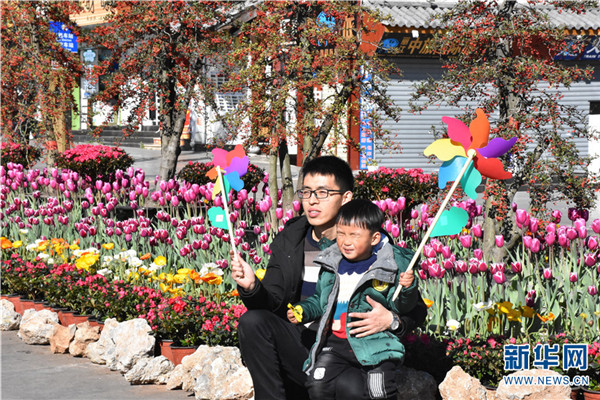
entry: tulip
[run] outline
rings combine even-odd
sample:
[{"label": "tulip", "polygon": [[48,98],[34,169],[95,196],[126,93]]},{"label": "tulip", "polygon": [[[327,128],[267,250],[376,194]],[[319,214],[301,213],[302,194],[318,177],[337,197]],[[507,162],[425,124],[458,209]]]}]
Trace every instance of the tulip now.
[{"label": "tulip", "polygon": [[517,274],[522,272],[522,266],[520,262],[512,262],[511,265],[511,269],[513,273]]},{"label": "tulip", "polygon": [[541,243],[538,238],[533,238],[531,242],[530,251],[531,249],[532,253],[538,253],[541,249]]},{"label": "tulip", "polygon": [[562,212],[558,210],[553,210],[551,214],[552,217],[554,222],[559,224],[562,218]]},{"label": "tulip", "polygon": [[449,246],[443,246],[441,249],[441,253],[444,258],[448,258],[451,257],[451,250]]},{"label": "tulip", "polygon": [[538,229],[539,225],[539,220],[536,218],[531,217],[530,220],[529,225],[529,229],[532,233],[536,233]]},{"label": "tulip", "polygon": [[280,220],[281,219],[283,218],[283,209],[281,208],[276,208],[276,218]]},{"label": "tulip", "polygon": [[481,272],[485,272],[488,268],[487,264],[483,261],[480,261],[478,264],[478,270]]},{"label": "tulip", "polygon": [[480,224],[475,224],[471,229],[471,231],[475,237],[481,238],[483,235],[482,229]]},{"label": "tulip", "polygon": [[474,249],[473,253],[474,253],[475,258],[479,259],[477,260],[482,260],[483,258],[483,251],[480,249]]},{"label": "tulip", "polygon": [[568,247],[570,242],[566,234],[559,234],[558,238],[558,242],[560,246],[564,248]]},{"label": "tulip", "polygon": [[463,273],[467,272],[467,268],[468,268],[467,264],[464,260],[460,260],[455,262],[455,271],[458,273]]},{"label": "tulip", "polygon": [[470,262],[468,266],[468,272],[472,274],[475,274],[479,273],[478,263],[476,262]]},{"label": "tulip", "polygon": [[517,209],[516,212],[516,222],[518,227],[521,228],[529,224],[529,216],[526,210],[522,209]]},{"label": "tulip", "polygon": [[556,240],[556,236],[554,232],[548,232],[545,236],[545,241],[548,246],[552,246],[554,244]]},{"label": "tulip", "polygon": [[494,273],[492,277],[494,281],[498,284],[502,284],[506,281],[506,277],[503,271],[496,271],[498,272]]},{"label": "tulip", "polygon": [[400,234],[400,229],[398,225],[399,224],[393,224],[391,228],[391,233],[394,238],[398,238]]},{"label": "tulip", "polygon": [[551,233],[556,233],[557,230],[556,225],[555,223],[549,223],[546,227],[546,232]]},{"label": "tulip", "polygon": [[441,278],[444,276],[445,272],[445,271],[439,264],[435,263],[432,265],[430,265],[428,270],[430,275],[433,277],[437,278]]},{"label": "tulip", "polygon": [[600,219],[595,219],[592,223],[592,225],[591,226],[593,231],[598,234],[599,232],[600,234]]},{"label": "tulip", "polygon": [[412,209],[410,215],[412,220],[413,219],[417,219],[418,217],[418,211],[416,209]]},{"label": "tulip", "polygon": [[497,247],[502,248],[504,245],[504,239],[503,235],[495,235],[495,242]]},{"label": "tulip", "polygon": [[425,246],[423,250],[423,254],[426,256],[424,257],[433,258],[436,256],[436,252],[435,251],[431,246]]},{"label": "tulip", "polygon": [[549,280],[553,278],[553,274],[551,269],[549,268],[545,268],[543,271],[543,275],[544,279],[545,279]]},{"label": "tulip", "polygon": [[425,271],[421,270],[418,271],[418,275],[420,279],[420,280],[424,281],[428,279],[427,273]]},{"label": "tulip", "polygon": [[566,231],[567,238],[570,240],[573,240],[579,236],[578,232],[575,228],[569,227]]},{"label": "tulip", "polygon": [[431,241],[431,246],[437,254],[440,254],[442,250],[443,244],[439,241],[434,239],[434,240]]},{"label": "tulip", "polygon": [[258,235],[261,231],[261,230],[260,226],[257,225],[253,227],[253,230],[254,234]]},{"label": "tulip", "polygon": [[398,241],[397,246],[401,248],[407,248],[407,242],[403,240],[399,240],[401,241]]},{"label": "tulip", "polygon": [[584,262],[586,266],[590,267],[594,265],[596,265],[595,264],[597,260],[595,255],[593,254],[586,254],[584,257]]},{"label": "tulip", "polygon": [[569,281],[573,283],[578,281],[578,274],[575,272],[571,272],[569,276]]},{"label": "tulip", "polygon": [[454,262],[451,260],[447,259],[443,261],[443,266],[445,270],[449,270],[454,268]]},{"label": "tulip", "polygon": [[588,293],[593,296],[595,296],[598,292],[598,290],[596,286],[592,285],[590,286],[588,286]]},{"label": "tulip", "polygon": [[505,270],[505,265],[502,263],[492,263],[490,266],[490,271],[493,275],[494,274],[499,271],[504,272]]},{"label": "tulip", "polygon": [[472,243],[472,237],[469,235],[461,235],[459,239],[462,246],[466,248],[470,248]]},{"label": "tulip", "polygon": [[587,245],[588,249],[593,251],[594,250],[598,247],[598,238],[595,236],[591,236],[588,238]]},{"label": "tulip", "polygon": [[527,235],[525,236],[523,236],[522,241],[523,239],[523,243],[525,247],[525,248],[530,249],[532,241],[532,237]]}]

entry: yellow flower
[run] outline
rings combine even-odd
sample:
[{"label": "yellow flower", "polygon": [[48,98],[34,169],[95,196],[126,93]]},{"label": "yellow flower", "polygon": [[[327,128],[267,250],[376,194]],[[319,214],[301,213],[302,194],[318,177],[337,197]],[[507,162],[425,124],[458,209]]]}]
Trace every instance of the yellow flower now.
[{"label": "yellow flower", "polygon": [[522,309],[522,315],[527,318],[534,318],[532,317],[536,314],[535,313],[534,309],[528,306],[523,306]]},{"label": "yellow flower", "polygon": [[114,243],[111,242],[111,243],[102,244],[102,247],[107,250],[112,250],[114,247],[115,246]]},{"label": "yellow flower", "polygon": [[41,241],[38,245],[35,251],[42,252],[46,250],[48,245],[48,241]]},{"label": "yellow flower", "polygon": [[90,267],[94,265],[99,258],[99,254],[91,253],[92,252],[88,252],[84,253],[77,259],[75,263],[77,268],[80,269],[84,269],[88,271]]},{"label": "yellow flower", "polygon": [[520,316],[521,318],[521,312],[518,312],[520,311],[512,309],[507,315],[507,319],[510,321],[516,321],[521,322]]},{"label": "yellow flower", "polygon": [[256,270],[255,274],[259,280],[262,280],[264,278],[266,271],[266,269],[264,269],[260,268]]},{"label": "yellow flower", "polygon": [[500,311],[506,314],[508,314],[512,312],[513,311],[512,306],[513,306],[511,302],[505,301],[506,302],[499,303],[497,304]]},{"label": "yellow flower", "polygon": [[162,256],[159,256],[154,259],[154,264],[158,265],[159,266],[165,266],[166,264],[166,257]]},{"label": "yellow flower", "polygon": [[182,284],[187,278],[187,274],[182,274],[178,273],[173,277],[173,281],[178,284]]},{"label": "yellow flower", "polygon": [[206,283],[213,285],[219,285],[221,284],[223,280],[221,276],[214,273],[209,273],[199,278]]},{"label": "yellow flower", "polygon": [[134,280],[134,281],[139,279],[140,277],[139,273],[135,272],[130,272],[128,277],[129,277],[130,280]]},{"label": "yellow flower", "polygon": [[434,301],[426,298],[423,298],[424,303],[425,303],[427,308],[430,308],[434,303]]},{"label": "yellow flower", "polygon": [[580,316],[581,317],[584,319],[587,319],[588,317],[589,316],[585,313],[581,313]]},{"label": "yellow flower", "polygon": [[170,286],[169,286],[164,283],[160,283],[159,287],[162,292],[167,292],[170,288]]},{"label": "yellow flower", "polygon": [[23,242],[20,240],[18,240],[12,243],[13,248],[18,248],[22,246]]},{"label": "yellow flower", "polygon": [[192,270],[188,268],[181,268],[177,270],[177,274],[186,275],[188,275]]},{"label": "yellow flower", "polygon": [[69,249],[72,250],[77,250],[81,248],[76,244],[73,244],[69,246]]}]

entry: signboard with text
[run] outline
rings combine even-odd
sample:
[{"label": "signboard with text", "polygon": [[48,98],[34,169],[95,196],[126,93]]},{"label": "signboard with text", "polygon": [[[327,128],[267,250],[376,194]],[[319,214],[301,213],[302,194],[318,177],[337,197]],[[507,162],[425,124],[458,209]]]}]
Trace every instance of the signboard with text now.
[{"label": "signboard with text", "polygon": [[64,24],[59,22],[50,22],[50,30],[56,34],[58,41],[64,49],[74,53],[78,52],[77,36],[64,26]]}]

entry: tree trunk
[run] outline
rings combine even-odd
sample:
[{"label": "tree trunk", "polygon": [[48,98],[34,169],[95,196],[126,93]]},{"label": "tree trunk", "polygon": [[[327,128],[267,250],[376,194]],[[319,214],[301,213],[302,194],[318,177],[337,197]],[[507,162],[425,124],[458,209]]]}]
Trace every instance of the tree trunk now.
[{"label": "tree trunk", "polygon": [[272,146],[269,155],[269,179],[268,177],[269,195],[272,202],[272,206],[269,212],[269,219],[271,223],[271,228],[275,230],[277,221],[276,214],[276,210],[278,202],[278,197],[277,168],[278,170],[277,148]]},{"label": "tree trunk", "polygon": [[281,141],[279,147],[279,155],[281,167],[282,181],[282,198],[283,204],[282,206],[284,211],[292,209],[292,204],[294,196],[294,189],[289,155],[286,141]]},{"label": "tree trunk", "polygon": [[181,151],[180,146],[180,140],[181,132],[178,134],[166,135],[161,132],[161,157],[159,173],[159,179],[166,181],[175,177],[177,165],[178,157]]}]

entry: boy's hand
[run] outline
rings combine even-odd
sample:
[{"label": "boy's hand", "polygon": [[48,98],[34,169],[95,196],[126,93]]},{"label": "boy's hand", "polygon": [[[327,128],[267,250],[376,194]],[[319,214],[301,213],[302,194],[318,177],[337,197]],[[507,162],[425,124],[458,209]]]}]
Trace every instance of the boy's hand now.
[{"label": "boy's hand", "polygon": [[296,319],[292,310],[288,310],[287,313],[287,317],[290,322],[294,324],[298,324],[299,323]]},{"label": "boy's hand", "polygon": [[411,286],[414,281],[414,272],[412,269],[409,271],[400,273],[399,284],[406,288]]},{"label": "boy's hand", "polygon": [[241,258],[238,253],[234,254],[233,250],[230,250],[231,261],[232,277],[237,284],[242,288],[248,291],[253,290],[256,284],[256,277],[250,265]]}]

